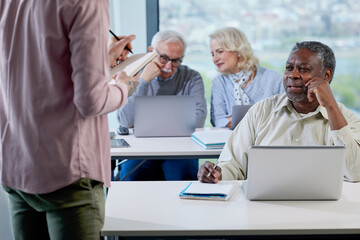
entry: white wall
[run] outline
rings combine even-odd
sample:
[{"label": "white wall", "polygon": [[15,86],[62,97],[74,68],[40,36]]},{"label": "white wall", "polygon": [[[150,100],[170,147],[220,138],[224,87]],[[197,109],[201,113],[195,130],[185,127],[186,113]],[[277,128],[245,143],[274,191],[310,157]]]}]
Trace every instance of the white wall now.
[{"label": "white wall", "polygon": [[134,34],[138,37],[132,42],[134,53],[139,53],[147,51],[146,40],[146,0],[110,0],[110,27],[116,34],[121,35],[127,35]]},{"label": "white wall", "polygon": [[[146,34],[147,34],[146,27],[146,0],[109,0],[110,24],[110,29],[118,35],[125,35],[136,34],[136,39],[132,42],[133,52],[136,53],[142,53],[147,51]],[[117,128],[118,124],[115,112],[109,113],[108,117],[109,119],[109,128]]]}]

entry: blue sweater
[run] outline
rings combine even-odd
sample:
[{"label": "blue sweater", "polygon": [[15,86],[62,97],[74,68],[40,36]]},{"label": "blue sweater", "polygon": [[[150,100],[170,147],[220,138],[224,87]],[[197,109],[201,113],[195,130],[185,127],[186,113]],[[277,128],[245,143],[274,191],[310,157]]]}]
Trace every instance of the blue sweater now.
[{"label": "blue sweater", "polygon": [[[213,126],[220,127],[225,127],[229,123],[229,119],[226,118],[232,115],[232,108],[235,104],[234,95],[234,82],[226,75],[219,75],[213,79],[212,84],[211,111],[211,122]],[[284,92],[282,77],[280,72],[262,67],[258,67],[256,75],[254,79],[242,90],[246,93],[250,100],[250,104],[253,104],[268,97]]]}]

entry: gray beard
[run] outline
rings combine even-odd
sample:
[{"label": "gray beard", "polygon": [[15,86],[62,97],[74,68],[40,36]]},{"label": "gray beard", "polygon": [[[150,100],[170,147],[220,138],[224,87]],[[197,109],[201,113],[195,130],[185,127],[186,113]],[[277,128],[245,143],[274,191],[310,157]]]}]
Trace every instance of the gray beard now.
[{"label": "gray beard", "polygon": [[296,96],[291,96],[287,95],[290,101],[295,102],[300,102],[304,101],[307,97],[306,95]]},{"label": "gray beard", "polygon": [[297,95],[293,94],[288,94],[290,93],[286,92],[287,96],[288,97],[290,101],[295,102],[302,102],[307,99],[307,88],[305,87],[303,87],[303,91],[300,95],[296,94]]}]

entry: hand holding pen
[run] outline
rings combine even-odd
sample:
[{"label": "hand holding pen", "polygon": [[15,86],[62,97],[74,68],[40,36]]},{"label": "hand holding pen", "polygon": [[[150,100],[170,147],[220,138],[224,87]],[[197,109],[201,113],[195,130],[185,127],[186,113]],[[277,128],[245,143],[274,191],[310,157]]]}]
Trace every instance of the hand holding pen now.
[{"label": "hand holding pen", "polygon": [[213,168],[209,170],[208,177],[210,177],[210,176],[216,168],[218,163],[218,161],[211,167]]},{"label": "hand holding pen", "polygon": [[221,169],[218,165],[218,162],[215,164],[209,161],[206,161],[205,163],[200,166],[197,177],[198,177],[198,180],[205,183],[217,183],[222,177],[221,173]]},{"label": "hand holding pen", "polygon": [[127,58],[127,54],[132,51],[130,50],[131,46],[131,41],[133,41],[136,37],[135,35],[123,36],[118,37],[115,34],[116,38],[112,36],[109,40],[108,46],[109,56],[109,65],[110,67],[114,67],[116,65],[117,61],[123,61]]},{"label": "hand holding pen", "polygon": [[[114,36],[117,41],[118,41],[122,40],[110,30],[108,31]],[[129,47],[128,46],[127,44],[124,49],[129,51],[129,52],[133,54],[133,53]]]}]

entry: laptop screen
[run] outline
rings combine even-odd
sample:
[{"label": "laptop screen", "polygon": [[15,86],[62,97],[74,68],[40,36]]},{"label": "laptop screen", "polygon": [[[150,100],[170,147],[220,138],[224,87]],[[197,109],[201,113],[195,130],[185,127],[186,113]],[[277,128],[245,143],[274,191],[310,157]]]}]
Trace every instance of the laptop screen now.
[{"label": "laptop screen", "polygon": [[233,130],[239,123],[245,115],[247,112],[253,105],[234,105],[232,109],[232,118],[231,129]]},{"label": "laptop screen", "polygon": [[195,96],[136,96],[135,99],[134,126],[134,133],[135,137],[171,137],[190,136],[195,131],[196,121],[196,113]]},{"label": "laptop screen", "polygon": [[346,155],[346,148],[342,146],[252,146],[249,150],[247,172],[247,198],[251,200],[313,200],[317,199],[328,200],[335,200],[340,198],[344,173],[344,166]]}]

